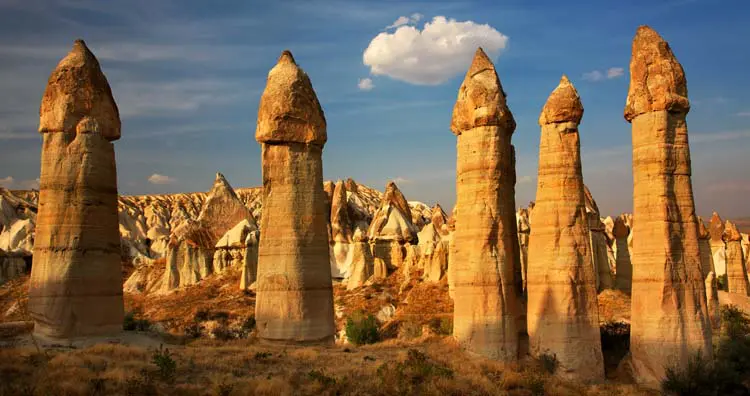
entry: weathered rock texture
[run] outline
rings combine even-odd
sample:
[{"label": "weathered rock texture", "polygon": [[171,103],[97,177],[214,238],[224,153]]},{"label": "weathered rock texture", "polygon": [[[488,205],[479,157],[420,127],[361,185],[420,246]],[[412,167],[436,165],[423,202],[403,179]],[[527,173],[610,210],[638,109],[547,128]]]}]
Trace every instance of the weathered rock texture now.
[{"label": "weathered rock texture", "polygon": [[701,259],[702,274],[704,278],[709,316],[712,324],[712,328],[717,328],[720,324],[718,292],[718,284],[711,252],[710,241],[710,234],[703,221],[702,218],[698,217],[699,234],[699,248]]},{"label": "weathered rock texture", "polygon": [[522,284],[515,216],[514,190],[515,186],[515,156],[510,137],[515,129],[515,122],[506,102],[506,97],[492,63],[480,47],[476,53],[459,91],[452,118],[451,129],[457,137],[457,172],[454,245],[450,274],[455,305],[454,312],[454,337],[469,350],[498,360],[511,361],[517,359],[519,351],[519,338],[525,327],[521,320],[525,314],[522,299]]},{"label": "weathered rock texture", "polygon": [[52,72],[41,103],[39,132],[43,134],[39,203],[28,307],[35,324],[34,332],[40,335],[57,338],[115,334],[121,331],[124,314],[117,207],[117,181],[113,141],[120,138],[120,118],[109,85],[96,59],[83,41],[77,40],[71,51]]},{"label": "weathered rock texture", "polygon": [[717,212],[713,212],[709,224],[710,244],[711,252],[717,277],[727,273],[726,262],[726,246],[723,237],[725,228],[725,224]]},{"label": "weathered rock texture", "polygon": [[520,208],[516,214],[517,229],[519,240],[519,245],[521,269],[523,284],[523,290],[527,290],[527,270],[528,254],[529,238],[531,230],[530,225],[529,210],[525,208]]},{"label": "weathered rock texture", "polygon": [[331,230],[331,269],[333,277],[344,277],[349,269],[351,258],[350,256],[353,230],[353,224],[349,217],[349,212],[347,192],[344,182],[340,180],[336,182],[332,197],[330,218]]},{"label": "weathered rock texture", "polygon": [[323,189],[322,164],[322,151],[327,138],[325,117],[307,74],[297,66],[290,52],[284,51],[268,75],[267,84],[260,101],[257,123],[256,138],[262,149],[263,199],[264,213],[261,219],[257,283],[256,318],[260,339],[287,342],[332,342],[335,331],[333,316],[333,301],[327,225],[326,195]]},{"label": "weathered rock texture", "polygon": [[684,72],[667,43],[653,30],[646,26],[640,26],[634,38],[630,66],[631,82],[624,112],[625,119],[632,124],[634,193],[633,245],[631,256],[633,267],[631,327],[629,365],[636,382],[656,387],[669,366],[686,367],[689,359],[697,350],[707,357],[711,356],[711,333],[698,242],[698,227],[692,190],[690,154],[685,118],[690,108]]},{"label": "weathered rock texture", "polygon": [[351,290],[363,286],[373,274],[374,270],[373,266],[374,262],[367,239],[367,236],[359,229],[355,231],[353,238],[354,243],[352,250],[352,268],[347,283],[347,290]]},{"label": "weathered rock texture", "polygon": [[[386,269],[390,270],[400,267],[405,257],[404,244],[409,243],[416,243],[418,230],[412,221],[413,216],[409,206],[404,196],[392,180],[387,184],[380,207],[375,213],[369,227],[368,234],[371,245],[373,257],[377,260],[382,261]],[[378,267],[383,265],[376,265],[376,273],[379,277],[381,273]]]},{"label": "weathered rock texture", "polygon": [[598,290],[612,289],[614,285],[613,275],[614,257],[610,261],[610,252],[604,223],[601,220],[599,209],[588,187],[584,186],[585,205],[587,216],[588,225],[590,232],[590,240],[591,252],[593,259],[593,266],[596,270],[596,285]]},{"label": "weathered rock texture", "polygon": [[592,259],[587,216],[585,207],[578,127],[583,114],[583,108],[577,91],[564,75],[557,88],[553,91],[543,109],[539,121],[541,128],[538,180],[533,222],[529,242],[527,282],[528,308],[527,315],[530,352],[535,356],[545,353],[556,356],[560,364],[557,374],[587,380],[604,378],[604,369],[598,320],[596,277]]},{"label": "weathered rock texture", "polygon": [[748,296],[750,289],[748,282],[748,278],[746,264],[743,255],[741,244],[742,240],[741,236],[734,223],[727,220],[725,226],[723,237],[726,245],[726,268],[728,292]]},{"label": "weathered rock texture", "polygon": [[615,219],[612,233],[615,240],[616,250],[615,248],[616,260],[616,288],[630,294],[632,285],[632,273],[633,269],[630,255],[630,251],[628,241],[628,237],[631,232],[624,215],[620,215]]}]

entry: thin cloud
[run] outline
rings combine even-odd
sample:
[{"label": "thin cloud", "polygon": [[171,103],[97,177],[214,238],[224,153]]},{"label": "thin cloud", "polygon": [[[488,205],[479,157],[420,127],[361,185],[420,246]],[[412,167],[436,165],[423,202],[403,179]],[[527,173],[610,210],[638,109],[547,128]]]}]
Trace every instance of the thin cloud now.
[{"label": "thin cloud", "polygon": [[742,139],[746,138],[750,138],[750,130],[745,130],[743,131],[732,131],[713,133],[693,133],[689,134],[689,138],[691,143],[703,143],[723,141]]},{"label": "thin cloud", "polygon": [[8,189],[12,189],[31,190],[31,189],[38,190],[39,188],[39,178],[31,180],[25,180],[17,181],[13,176],[7,176],[7,177],[0,179],[0,186],[4,187]]},{"label": "thin cloud", "polygon": [[740,112],[736,113],[736,116],[743,117],[750,117],[750,111],[742,111],[744,112]]},{"label": "thin cloud", "polygon": [[14,184],[15,180],[12,176],[7,176],[7,177],[0,179],[0,186],[2,186],[6,188],[12,188],[10,187]]},{"label": "thin cloud", "polygon": [[148,182],[155,185],[164,185],[173,184],[176,180],[176,179],[168,176],[155,173],[148,178]]},{"label": "thin cloud", "polygon": [[358,84],[358,88],[363,91],[368,91],[372,90],[375,86],[373,83],[372,79],[368,78],[364,78],[359,80]]},{"label": "thin cloud", "polygon": [[386,27],[385,30],[396,28],[406,25],[415,24],[422,19],[423,15],[418,13],[415,13],[410,16],[401,16],[394,21],[394,23]]},{"label": "thin cloud", "polygon": [[529,175],[525,175],[520,177],[517,179],[517,184],[524,184],[533,182],[534,178],[534,177]]},{"label": "thin cloud", "polygon": [[624,76],[624,68],[620,67],[612,67],[604,71],[594,70],[589,72],[583,73],[582,78],[587,81],[593,82],[597,82],[609,79],[615,79]]},{"label": "thin cloud", "polygon": [[391,180],[397,184],[407,184],[411,183],[411,180],[405,178],[400,176],[397,177]]}]

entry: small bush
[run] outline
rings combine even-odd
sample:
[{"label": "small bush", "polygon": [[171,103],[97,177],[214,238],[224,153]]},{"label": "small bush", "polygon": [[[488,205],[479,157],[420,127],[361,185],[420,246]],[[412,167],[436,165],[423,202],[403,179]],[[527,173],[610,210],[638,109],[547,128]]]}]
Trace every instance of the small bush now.
[{"label": "small bush", "polygon": [[723,274],[717,277],[718,290],[727,291],[728,291],[728,287],[727,274]]},{"label": "small bush", "polygon": [[88,383],[89,394],[93,396],[98,395],[106,395],[106,379],[99,377],[95,377],[88,380],[90,381]]},{"label": "small bush", "polygon": [[169,382],[173,381],[176,371],[176,362],[173,358],[168,348],[164,348],[160,343],[159,349],[155,350],[152,356],[152,362],[158,369],[157,373],[162,380]]},{"label": "small bush", "polygon": [[239,338],[237,333],[231,329],[225,323],[221,323],[211,330],[211,335],[216,339],[224,341],[233,340],[231,339]]},{"label": "small bush", "polygon": [[210,311],[206,309],[199,309],[194,315],[193,321],[196,322],[201,322],[208,321],[210,316]]},{"label": "small bush", "polygon": [[146,319],[142,319],[136,318],[136,312],[129,312],[125,314],[123,322],[123,329],[126,331],[148,331],[151,327],[151,323]]},{"label": "small bush", "polygon": [[255,329],[256,325],[256,320],[254,316],[255,315],[251,315],[243,322],[242,327],[243,330],[248,333],[252,332]]},{"label": "small bush", "polygon": [[557,369],[558,369],[559,365],[559,361],[554,353],[551,354],[547,352],[544,352],[537,357],[539,364],[543,371],[549,374],[554,374]]},{"label": "small bush", "polygon": [[662,392],[667,395],[690,396],[711,395],[715,387],[714,380],[714,371],[709,360],[703,357],[702,353],[699,351],[692,355],[689,359],[687,367],[684,369],[674,366],[667,367],[665,371],[665,377],[661,383]]},{"label": "small bush", "polygon": [[451,317],[443,317],[439,318],[432,318],[428,323],[431,329],[435,334],[442,335],[451,335],[453,331],[453,321]]},{"label": "small bush", "polygon": [[185,327],[184,332],[185,336],[189,337],[190,338],[200,338],[202,335],[204,327],[199,323],[197,322],[193,322]]},{"label": "small bush", "polygon": [[308,376],[311,380],[319,382],[322,385],[327,388],[336,384],[335,378],[326,375],[323,371],[317,370],[311,370],[308,374]]},{"label": "small bush", "polygon": [[268,352],[256,352],[254,356],[254,359],[259,361],[264,360],[272,356],[272,353]]},{"label": "small bush", "polygon": [[347,319],[345,327],[345,332],[348,340],[353,343],[359,345],[377,343],[380,339],[378,324],[376,318],[371,314],[366,317],[361,313],[359,313]]},{"label": "small bush", "polygon": [[230,396],[233,390],[234,390],[234,386],[233,384],[229,384],[223,381],[222,382],[216,385],[215,395],[220,396]]},{"label": "small bush", "polygon": [[127,379],[125,383],[125,394],[129,396],[150,396],[157,395],[157,390],[153,381],[153,377],[147,369],[143,369],[140,376],[134,376]]},{"label": "small bush", "polygon": [[399,336],[403,338],[409,339],[416,338],[422,336],[422,325],[418,322],[411,321],[407,321],[401,323],[399,327]]},{"label": "small bush", "polygon": [[377,375],[384,393],[389,394],[421,394],[424,385],[436,377],[451,379],[455,376],[452,370],[444,366],[435,363],[430,360],[426,354],[414,349],[410,349],[405,361],[396,363],[390,362],[382,364],[377,370]]}]

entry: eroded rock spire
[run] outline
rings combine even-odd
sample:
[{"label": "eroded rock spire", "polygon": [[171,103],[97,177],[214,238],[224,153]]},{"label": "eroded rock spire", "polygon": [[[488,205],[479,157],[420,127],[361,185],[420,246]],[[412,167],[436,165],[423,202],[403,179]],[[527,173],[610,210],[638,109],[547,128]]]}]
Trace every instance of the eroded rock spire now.
[{"label": "eroded rock spire", "polygon": [[110,335],[122,331],[123,305],[115,157],[113,141],[120,138],[120,123],[119,114],[108,83],[97,60],[82,40],[77,40],[71,51],[58,65],[51,75],[41,103],[39,132],[43,134],[39,200],[32,271],[29,289],[29,312],[35,323],[35,333],[47,337],[68,339],[83,336]]},{"label": "eroded rock spire", "polygon": [[523,332],[525,311],[522,301],[522,285],[515,217],[515,153],[510,139],[515,127],[515,122],[505,100],[505,95],[493,64],[480,48],[476,53],[458,93],[450,127],[457,138],[457,198],[454,210],[456,214],[449,279],[455,304],[454,313],[454,337],[467,349],[498,360],[512,361],[517,359],[519,352],[519,334]]},{"label": "eroded rock spire", "polygon": [[531,355],[554,354],[560,362],[559,374],[577,379],[590,380],[601,379],[605,376],[598,321],[596,278],[592,258],[581,165],[578,126],[584,111],[578,93],[565,75],[558,86],[551,94],[540,115],[541,135],[539,155],[538,185],[528,249],[527,278],[528,310],[527,314],[530,349]]},{"label": "eroded rock spire", "polygon": [[256,315],[260,339],[285,342],[328,342],[333,340],[334,333],[332,284],[328,244],[326,194],[323,189],[322,162],[322,150],[327,139],[325,117],[308,76],[296,64],[290,52],[284,51],[276,64],[268,74],[267,84],[261,98],[257,120],[256,140],[262,145],[263,215],[261,219],[258,261]]},{"label": "eroded rock spire", "polygon": [[656,388],[665,374],[665,367],[685,368],[696,351],[701,351],[706,358],[711,356],[711,332],[698,241],[698,227],[692,188],[690,155],[685,118],[689,108],[685,75],[669,46],[655,31],[646,26],[640,26],[633,41],[630,68],[631,80],[624,116],[632,125],[634,196],[632,265],[633,264],[630,358],[628,362],[635,381]]}]

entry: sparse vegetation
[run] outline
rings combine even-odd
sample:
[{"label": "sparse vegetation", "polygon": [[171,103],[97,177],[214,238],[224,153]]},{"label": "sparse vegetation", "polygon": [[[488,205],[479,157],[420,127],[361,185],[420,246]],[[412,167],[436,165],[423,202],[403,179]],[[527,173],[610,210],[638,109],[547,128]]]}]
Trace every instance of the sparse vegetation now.
[{"label": "sparse vegetation", "polygon": [[727,274],[723,274],[717,277],[717,281],[718,287],[717,285],[718,290],[724,291],[728,291],[728,287]]},{"label": "sparse vegetation", "polygon": [[721,327],[719,341],[715,348],[713,360],[709,359],[699,352],[691,356],[686,367],[671,366],[666,368],[666,376],[661,385],[664,394],[681,396],[686,395],[745,395],[750,394],[750,318],[735,306],[729,305],[721,308]]},{"label": "sparse vegetation", "polygon": [[536,357],[542,369],[545,372],[549,374],[554,374],[559,366],[559,361],[554,353],[550,354],[549,352],[545,352]]},{"label": "sparse vegetation", "polygon": [[177,366],[176,362],[173,358],[168,348],[163,348],[163,345],[159,345],[159,349],[155,350],[152,356],[152,362],[157,368],[157,374],[164,382],[173,382]]},{"label": "sparse vegetation", "polygon": [[429,320],[429,325],[431,329],[435,334],[447,336],[448,335],[452,335],[453,329],[453,321],[452,317],[436,317]]},{"label": "sparse vegetation", "polygon": [[137,317],[135,312],[132,311],[125,314],[123,324],[123,329],[126,331],[147,331],[151,329],[151,324],[149,320]]},{"label": "sparse vegetation", "polygon": [[352,317],[348,318],[345,327],[345,332],[348,340],[353,343],[359,345],[368,344],[372,344],[379,341],[380,337],[378,325],[376,318],[372,314],[366,315],[362,312],[358,312]]},{"label": "sparse vegetation", "polygon": [[377,373],[380,383],[386,394],[421,394],[425,386],[433,377],[450,379],[454,377],[454,372],[450,369],[434,362],[425,354],[415,349],[409,349],[406,359],[400,362],[390,362],[382,364],[377,370]]}]

